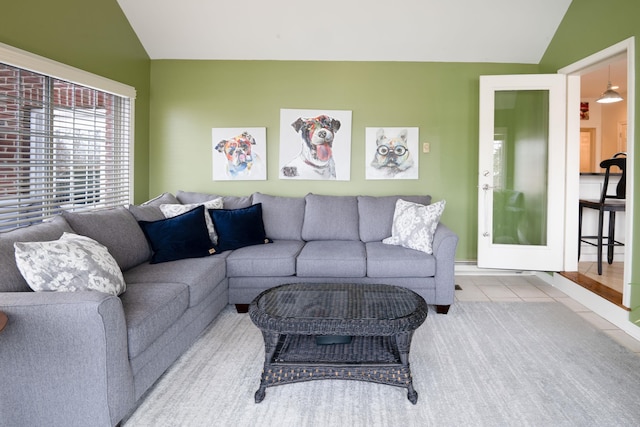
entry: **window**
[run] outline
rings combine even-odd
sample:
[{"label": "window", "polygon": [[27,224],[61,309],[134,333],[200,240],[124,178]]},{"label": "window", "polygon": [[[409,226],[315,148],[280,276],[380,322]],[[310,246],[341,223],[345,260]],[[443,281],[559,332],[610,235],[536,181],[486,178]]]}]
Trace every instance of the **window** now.
[{"label": "window", "polygon": [[[105,85],[109,90],[120,84],[79,70],[49,61],[0,45],[0,231],[41,221],[65,210],[85,210],[130,204],[132,183],[131,165],[132,161],[131,132],[133,98],[98,88]],[[70,74],[76,81],[61,78],[60,74]],[[26,62],[28,69],[9,62]],[[5,58],[14,59],[17,51],[19,60],[4,62]],[[52,69],[57,75],[46,74],[46,68]],[[131,88],[127,86],[121,92],[131,93]],[[76,80],[87,80],[90,86]]]}]

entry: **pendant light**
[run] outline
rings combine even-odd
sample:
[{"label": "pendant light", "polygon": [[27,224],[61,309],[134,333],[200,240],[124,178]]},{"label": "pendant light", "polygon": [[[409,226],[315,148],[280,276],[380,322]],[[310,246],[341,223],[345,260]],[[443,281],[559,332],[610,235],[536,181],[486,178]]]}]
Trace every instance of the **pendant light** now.
[{"label": "pendant light", "polygon": [[610,77],[610,64],[609,67],[609,76],[607,88],[596,102],[601,103],[613,103],[618,102],[623,100],[622,96],[617,92],[613,90]]}]

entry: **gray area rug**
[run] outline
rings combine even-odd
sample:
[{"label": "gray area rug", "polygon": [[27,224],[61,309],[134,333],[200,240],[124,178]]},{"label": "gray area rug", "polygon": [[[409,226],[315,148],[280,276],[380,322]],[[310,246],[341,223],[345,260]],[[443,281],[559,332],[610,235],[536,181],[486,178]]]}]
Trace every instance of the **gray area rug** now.
[{"label": "gray area rug", "polygon": [[159,426],[434,426],[640,426],[640,357],[623,347],[560,303],[529,303],[459,302],[453,305],[448,315],[437,315],[431,310],[426,321],[415,333],[410,358],[415,387],[419,395],[417,406],[407,400],[405,389],[359,381],[331,380],[315,381],[267,388],[265,400],[259,404],[254,404],[254,394],[259,384],[264,349],[261,334],[246,314],[237,314],[231,306],[221,313],[189,351],[175,363],[149,392],[140,406],[125,423],[124,427]]}]

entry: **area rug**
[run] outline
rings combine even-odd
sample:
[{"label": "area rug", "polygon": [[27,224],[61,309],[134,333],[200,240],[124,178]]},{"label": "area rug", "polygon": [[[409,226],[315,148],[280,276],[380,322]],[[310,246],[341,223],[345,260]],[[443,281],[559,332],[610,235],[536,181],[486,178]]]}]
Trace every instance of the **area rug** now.
[{"label": "area rug", "polygon": [[406,389],[358,381],[326,380],[285,385],[267,388],[265,400],[257,405],[254,401],[264,358],[262,336],[247,314],[237,314],[231,306],[224,310],[199,339],[163,376],[147,394],[141,404],[125,423],[125,427],[155,426],[320,426],[636,426],[640,425],[640,358],[560,303],[554,302],[535,303],[457,302],[446,316],[431,311],[426,321],[415,333],[410,356],[414,385],[419,395],[417,405],[412,405],[406,398]]}]

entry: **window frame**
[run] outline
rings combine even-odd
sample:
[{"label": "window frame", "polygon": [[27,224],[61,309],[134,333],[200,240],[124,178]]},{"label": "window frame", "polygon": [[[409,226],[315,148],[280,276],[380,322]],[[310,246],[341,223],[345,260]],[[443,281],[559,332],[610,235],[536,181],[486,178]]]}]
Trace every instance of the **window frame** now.
[{"label": "window frame", "polygon": [[[129,131],[128,140],[128,198],[131,203],[133,199],[134,177],[134,161],[135,105],[136,91],[134,87],[52,60],[11,46],[0,43],[0,63],[42,75],[48,78],[60,80],[117,96],[128,99],[129,105],[128,109],[129,113],[127,126]],[[9,228],[15,228],[26,224],[17,224]]]}]

